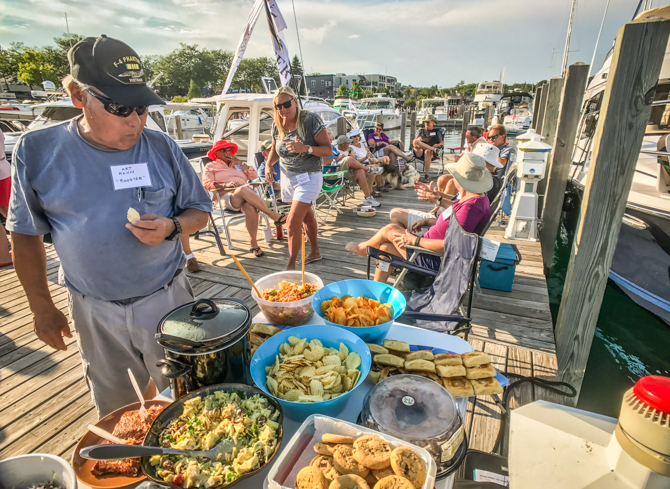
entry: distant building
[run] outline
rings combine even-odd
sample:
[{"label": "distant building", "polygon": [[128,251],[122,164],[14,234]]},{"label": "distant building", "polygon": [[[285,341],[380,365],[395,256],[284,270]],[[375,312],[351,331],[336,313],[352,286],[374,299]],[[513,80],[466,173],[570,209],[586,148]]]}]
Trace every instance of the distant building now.
[{"label": "distant building", "polygon": [[392,96],[398,95],[398,92],[401,85],[397,82],[397,78],[392,76],[377,74],[367,74],[363,75],[365,81],[359,84],[363,90],[372,91],[381,88],[387,88]]},{"label": "distant building", "polygon": [[361,75],[347,75],[343,73],[339,73],[335,74],[331,74],[313,75],[315,76],[306,75],[307,94],[315,97],[326,98],[335,98],[338,87],[344,84],[350,90],[353,81],[357,81],[360,85],[364,79]]}]

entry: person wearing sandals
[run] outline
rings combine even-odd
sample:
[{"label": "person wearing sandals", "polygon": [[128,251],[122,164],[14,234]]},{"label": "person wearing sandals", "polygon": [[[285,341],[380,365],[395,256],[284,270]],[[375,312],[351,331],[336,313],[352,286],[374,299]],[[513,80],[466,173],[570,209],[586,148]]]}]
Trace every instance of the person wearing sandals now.
[{"label": "person wearing sandals", "polygon": [[[361,130],[357,129],[352,129],[347,135],[352,141],[350,146],[353,151],[356,160],[366,165],[371,164],[377,166],[381,164],[389,164],[390,161],[388,156],[384,156],[380,158],[375,158],[370,152],[366,145],[361,142],[362,138]],[[378,188],[381,188],[381,178],[380,174],[376,174],[374,180],[374,184],[376,184]],[[378,197],[381,195],[379,192],[372,190],[372,197]]]},{"label": "person wearing sandals", "polygon": [[[439,216],[418,220],[408,229],[393,223],[386,225],[368,240],[360,243],[350,242],[344,247],[346,251],[367,257],[367,247],[370,246],[405,259],[411,257],[404,246],[409,244],[442,253],[444,248],[444,240],[451,215],[455,216],[458,222],[466,232],[475,233],[480,232],[487,223],[491,216],[490,202],[486,193],[490,190],[493,184],[492,174],[487,170],[486,162],[483,157],[467,152],[458,162],[447,165],[446,169],[454,176],[455,185],[460,194],[460,199]],[[442,258],[429,255],[420,255],[415,263],[423,267],[438,271]],[[378,267],[375,271],[374,281],[386,282],[391,271],[382,271]],[[430,226],[426,232],[421,229],[425,226]]]},{"label": "person wearing sandals", "polygon": [[256,171],[234,157],[238,150],[238,146],[234,143],[224,140],[218,140],[207,154],[211,161],[206,164],[202,181],[205,188],[212,192],[217,192],[226,209],[238,212],[243,212],[245,216],[245,222],[251,241],[251,251],[257,257],[261,257],[264,253],[258,245],[257,237],[259,217],[257,211],[262,212],[275,221],[276,226],[286,223],[286,216],[271,210],[260,196],[256,194],[252,188],[246,185],[248,180],[254,180],[258,178]]},{"label": "person wearing sandals", "polygon": [[[278,88],[274,95],[274,124],[272,130],[273,142],[268,159],[271,166],[279,159],[281,172],[281,189],[282,201],[292,204],[287,218],[289,258],[286,270],[295,270],[298,256],[301,248],[303,224],[310,244],[310,252],[305,258],[305,263],[321,260],[317,237],[318,226],[312,206],[317,200],[323,184],[322,159],[331,156],[333,149],[323,122],[317,114],[303,110],[296,94],[289,86]],[[274,181],[273,176],[266,165],[266,178],[269,183]]]},{"label": "person wearing sandals", "polygon": [[[4,134],[0,131],[0,214],[6,218],[7,214],[11,190],[11,167],[5,156]],[[0,268],[11,266],[13,264],[9,248],[9,244],[4,226],[0,222]]]}]

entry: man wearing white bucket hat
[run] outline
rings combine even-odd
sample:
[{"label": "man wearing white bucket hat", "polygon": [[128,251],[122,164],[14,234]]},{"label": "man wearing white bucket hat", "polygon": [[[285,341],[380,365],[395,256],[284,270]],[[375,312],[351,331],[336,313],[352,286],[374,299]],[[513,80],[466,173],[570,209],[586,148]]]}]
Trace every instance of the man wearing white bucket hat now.
[{"label": "man wearing white bucket hat", "polygon": [[[486,194],[493,186],[492,174],[487,170],[486,161],[479,155],[468,153],[455,163],[446,166],[447,170],[454,178],[456,188],[460,193],[460,200],[456,202],[439,216],[416,221],[409,230],[395,223],[388,224],[367,241],[359,243],[351,242],[346,245],[345,250],[363,256],[367,256],[367,247],[371,246],[403,258],[409,258],[405,246],[409,244],[442,253],[444,245],[444,239],[452,213],[466,232],[480,233],[491,217],[490,203]],[[415,262],[422,266],[438,271],[440,264],[440,258],[422,255]],[[385,282],[390,272],[376,269],[375,280]],[[430,226],[426,233],[421,233],[421,227]]]}]

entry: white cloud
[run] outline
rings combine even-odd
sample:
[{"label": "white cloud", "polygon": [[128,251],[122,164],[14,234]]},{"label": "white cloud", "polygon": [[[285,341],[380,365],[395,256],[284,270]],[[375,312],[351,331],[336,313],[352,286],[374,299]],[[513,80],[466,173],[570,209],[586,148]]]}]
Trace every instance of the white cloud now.
[{"label": "white cloud", "polygon": [[360,35],[358,34],[352,34],[348,36],[347,35],[348,39],[356,39],[360,38]]},{"label": "white cloud", "polygon": [[317,44],[321,44],[324,40],[326,36],[337,24],[337,22],[333,20],[329,20],[327,23],[322,25],[318,27],[310,28],[300,28],[299,31],[302,39],[306,41],[311,42]]}]

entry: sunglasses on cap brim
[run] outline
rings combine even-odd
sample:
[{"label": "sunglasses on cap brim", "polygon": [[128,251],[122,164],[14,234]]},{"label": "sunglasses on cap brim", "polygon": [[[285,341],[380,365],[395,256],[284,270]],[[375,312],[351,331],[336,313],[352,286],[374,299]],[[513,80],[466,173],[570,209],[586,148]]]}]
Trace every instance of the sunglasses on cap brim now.
[{"label": "sunglasses on cap brim", "polygon": [[275,108],[278,110],[281,110],[282,108],[286,109],[290,108],[294,99],[292,99],[288,101],[283,103],[277,104],[275,104]]},{"label": "sunglasses on cap brim", "polygon": [[99,94],[88,88],[84,90],[102,103],[105,110],[109,113],[116,116],[126,118],[134,111],[140,116],[147,112],[148,106],[131,107],[116,103],[110,99]]}]

